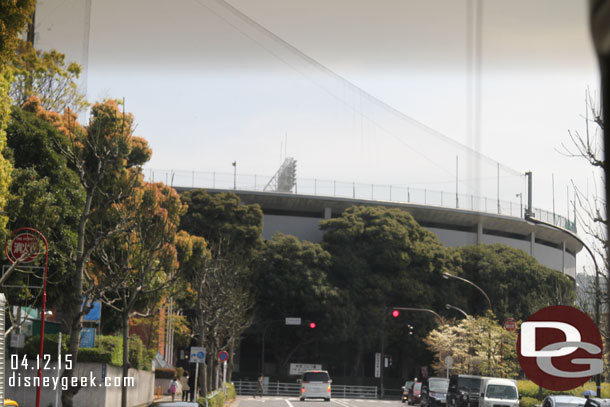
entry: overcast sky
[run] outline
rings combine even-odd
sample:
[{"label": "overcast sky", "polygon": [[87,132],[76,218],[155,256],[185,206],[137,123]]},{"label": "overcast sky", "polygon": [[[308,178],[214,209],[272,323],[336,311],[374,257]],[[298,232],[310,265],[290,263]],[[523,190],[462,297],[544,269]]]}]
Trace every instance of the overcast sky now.
[{"label": "overcast sky", "polygon": [[[566,215],[566,188],[572,180],[584,190],[593,189],[594,175],[588,165],[557,153],[563,143],[569,143],[568,130],[584,131],[585,90],[598,94],[599,76],[587,26],[587,2],[568,0],[483,0],[481,79],[481,137],[478,141],[467,134],[467,0],[230,0],[230,4],[308,57],[303,56],[253,23],[246,22],[217,0],[92,0],[89,39],[86,43],[86,9],[84,0],[39,0],[37,19],[38,47],[58,49],[87,67],[86,88],[90,100],[125,97],[127,110],[136,114],[137,134],[148,139],[154,153],[148,168],[232,173],[234,160],[240,173],[270,175],[279,167],[283,142],[287,139],[286,154],[298,160],[298,177],[386,184],[455,191],[455,156],[459,156],[460,192],[495,197],[495,164],[449,142],[448,137],[502,163],[501,184],[502,199],[518,202],[514,194],[523,191],[522,172],[533,170],[535,183],[534,205],[551,210],[553,205],[551,178],[555,173],[556,211]],[[310,63],[309,56],[347,81],[341,80]],[[443,137],[422,129],[419,123],[440,132]]]}]

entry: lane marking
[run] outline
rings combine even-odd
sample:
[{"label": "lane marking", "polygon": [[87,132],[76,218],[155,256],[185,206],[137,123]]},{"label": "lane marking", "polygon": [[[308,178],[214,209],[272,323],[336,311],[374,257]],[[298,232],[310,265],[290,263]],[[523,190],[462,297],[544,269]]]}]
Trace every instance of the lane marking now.
[{"label": "lane marking", "polygon": [[284,399],[286,403],[287,403],[289,407],[294,407],[292,403],[291,404],[290,400],[286,399]]}]

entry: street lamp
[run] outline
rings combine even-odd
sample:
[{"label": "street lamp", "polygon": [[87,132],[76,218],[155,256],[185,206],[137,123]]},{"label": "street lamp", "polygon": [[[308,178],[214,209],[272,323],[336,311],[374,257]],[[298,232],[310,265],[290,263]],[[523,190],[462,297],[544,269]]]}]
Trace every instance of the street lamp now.
[{"label": "street lamp", "polygon": [[451,274],[444,272],[442,274],[444,279],[454,278],[467,283],[468,284],[474,287],[483,294],[487,301],[490,312],[492,309],[491,302],[488,296],[479,286],[472,282],[464,278]]},{"label": "street lamp", "polygon": [[520,217],[523,217],[523,211],[522,192],[518,193],[515,196],[520,198]]},{"label": "street lamp", "polygon": [[445,304],[445,307],[447,310],[452,309],[456,310],[463,314],[467,319],[469,315],[463,310],[462,309],[455,306],[449,304]]},{"label": "street lamp", "polygon": [[[592,251],[587,244],[574,233],[562,227],[537,219],[532,216],[531,208],[528,208],[525,214],[525,220],[536,225],[543,225],[560,231],[566,233],[582,244],[582,246],[586,249],[593,261],[596,273],[595,280],[595,322],[598,328],[600,324],[600,301],[599,278],[600,272],[598,264]],[[599,373],[596,377],[597,397],[601,397],[601,376]]]}]

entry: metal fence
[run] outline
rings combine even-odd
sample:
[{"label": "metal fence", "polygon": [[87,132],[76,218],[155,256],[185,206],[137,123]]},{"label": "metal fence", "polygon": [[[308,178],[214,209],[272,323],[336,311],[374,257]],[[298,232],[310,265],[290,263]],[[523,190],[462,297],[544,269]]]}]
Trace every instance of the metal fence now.
[{"label": "metal fence", "polygon": [[[349,398],[372,399],[377,399],[377,386],[359,386],[337,385],[331,385],[331,397],[338,398]],[[300,384],[294,383],[269,382],[265,387],[263,395],[272,396],[278,396],[299,397],[300,393]],[[257,381],[235,381],[234,385],[238,395],[255,395],[257,388]]]},{"label": "metal fence", "polygon": [[[355,199],[419,204],[476,211],[520,218],[524,218],[525,207],[523,201],[517,202],[507,201],[490,198],[444,191],[416,188],[400,185],[385,185],[315,179],[297,178],[292,192],[296,194],[330,197],[350,198]],[[146,180],[150,182],[164,182],[168,185],[179,187],[223,189],[245,191],[264,191],[271,176],[244,174],[146,169],[144,173]],[[560,215],[542,209],[534,208],[535,217],[546,222],[562,227],[576,233],[576,226],[574,222]]]}]

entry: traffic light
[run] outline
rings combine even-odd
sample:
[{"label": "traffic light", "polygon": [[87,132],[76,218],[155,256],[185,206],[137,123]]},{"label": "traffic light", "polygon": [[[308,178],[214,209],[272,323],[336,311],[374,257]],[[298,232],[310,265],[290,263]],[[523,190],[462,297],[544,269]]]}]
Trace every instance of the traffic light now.
[{"label": "traffic light", "polygon": [[400,311],[395,309],[392,311],[392,315],[395,319],[396,318],[400,315]]},{"label": "traffic light", "polygon": [[310,321],[309,326],[311,329],[315,329],[316,328],[316,324],[315,322],[311,322]]}]

